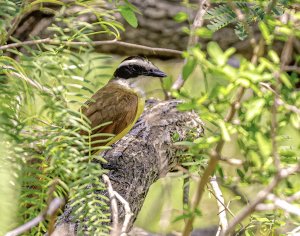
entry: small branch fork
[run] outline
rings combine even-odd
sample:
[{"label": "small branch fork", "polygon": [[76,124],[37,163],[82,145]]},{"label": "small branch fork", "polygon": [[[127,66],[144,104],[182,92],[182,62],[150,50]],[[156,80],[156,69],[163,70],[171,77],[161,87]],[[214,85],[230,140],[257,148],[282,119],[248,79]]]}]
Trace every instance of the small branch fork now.
[{"label": "small branch fork", "polygon": [[260,191],[257,195],[256,199],[253,201],[247,206],[230,222],[227,229],[224,233],[224,235],[229,235],[234,229],[237,224],[245,219],[249,214],[253,213],[258,205],[266,199],[273,190],[279,183],[280,181],[284,179],[290,175],[300,172],[300,164],[296,165],[298,166],[289,167],[289,168],[280,169],[276,176],[273,179],[267,187]]},{"label": "small branch fork", "polygon": [[[102,177],[103,181],[107,184],[107,188],[111,202],[112,224],[112,230],[111,235],[114,236],[119,236],[117,235],[125,236],[127,235],[128,227],[130,223],[131,218],[133,214],[132,212],[129,204],[118,192],[114,191],[110,180],[108,176],[104,174]],[[119,216],[117,202],[116,200],[117,198],[124,207],[125,212],[125,216],[123,224],[121,229],[121,233],[120,234],[119,225]]]}]

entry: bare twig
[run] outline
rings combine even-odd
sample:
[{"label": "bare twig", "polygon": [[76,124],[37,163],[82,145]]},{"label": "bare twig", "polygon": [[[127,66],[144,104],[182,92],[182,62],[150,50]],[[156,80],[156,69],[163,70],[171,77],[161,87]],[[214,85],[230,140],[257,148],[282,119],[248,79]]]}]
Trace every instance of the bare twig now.
[{"label": "bare twig", "polygon": [[194,174],[190,173],[188,169],[185,168],[180,165],[177,164],[174,169],[175,169],[184,173],[185,174],[186,174],[195,181],[199,181],[199,175]]},{"label": "bare twig", "polygon": [[43,212],[33,219],[21,226],[5,234],[7,235],[4,236],[16,236],[22,234],[31,229],[37,225],[44,220],[45,220],[46,216],[51,216],[56,213],[57,210],[64,205],[64,199],[60,198],[54,198]]},{"label": "bare twig", "polygon": [[210,184],[214,192],[216,198],[219,211],[219,219],[220,221],[218,230],[216,236],[219,236],[222,232],[226,231],[228,224],[226,213],[225,203],[223,195],[221,190],[217,182],[216,177],[215,175],[210,178]]},{"label": "bare twig", "polygon": [[266,204],[258,204],[255,209],[256,210],[262,211],[269,210],[273,210],[277,208],[280,208],[284,210],[289,213],[299,216],[300,216],[300,208],[296,207],[298,206],[293,205],[287,201],[279,198],[273,194],[269,194],[266,198],[274,203]]},{"label": "bare twig", "polygon": [[112,225],[112,230],[111,234],[112,236],[116,236],[119,235],[119,231],[118,227],[119,221],[118,223],[119,216],[117,203],[114,190],[113,189],[112,185],[108,176],[104,174],[103,173],[102,178],[104,182],[107,186],[107,189],[109,196],[111,204]]},{"label": "bare twig", "polygon": [[123,204],[125,212],[125,217],[121,231],[121,236],[123,236],[127,235],[127,232],[130,221],[133,214],[130,207],[129,203],[118,193],[115,190],[114,193],[117,199]]},{"label": "bare twig", "polygon": [[53,233],[54,229],[55,222],[57,218],[58,208],[54,209],[51,209],[51,204],[53,200],[53,195],[55,191],[58,184],[59,184],[60,180],[59,178],[56,178],[51,181],[50,186],[47,192],[48,197],[47,202],[48,207],[49,205],[48,211],[49,211],[52,213],[47,215],[49,215],[48,231],[48,235],[50,235]]},{"label": "bare twig", "polygon": [[290,196],[286,198],[286,201],[291,202],[296,201],[300,199],[300,191],[297,192]]},{"label": "bare twig", "polygon": [[73,47],[80,46],[94,46],[111,45],[125,47],[123,48],[137,49],[141,50],[143,52],[147,52],[153,54],[151,55],[170,56],[174,56],[179,57],[182,55],[182,51],[172,49],[162,48],[151,47],[137,44],[130,43],[114,40],[92,41],[88,42],[62,41],[56,39],[47,38],[43,39],[26,41],[8,44],[9,45],[0,46],[0,50],[6,50],[10,48],[15,48],[22,47],[26,45],[48,44],[57,45],[64,45]]},{"label": "bare twig", "polygon": [[[190,204],[189,200],[190,186],[190,178],[191,177],[187,176],[185,178],[184,176],[183,183],[183,200],[182,198],[183,204],[183,212],[187,210],[188,209],[189,209]],[[186,219],[185,220],[186,222]]]},{"label": "bare twig", "polygon": [[228,235],[234,230],[235,226],[245,219],[247,216],[253,212],[258,204],[262,203],[278,184],[281,180],[292,174],[296,173],[300,171],[300,164],[288,168],[280,169],[273,179],[267,187],[260,191],[254,201],[250,202],[250,204],[241,210],[241,212],[229,223],[228,228],[225,233],[225,235]]},{"label": "bare twig", "polygon": [[289,236],[299,236],[300,234],[300,226],[297,227],[291,231],[286,234]]},{"label": "bare twig", "polygon": [[[127,235],[128,226],[130,222],[131,218],[133,214],[130,208],[129,204],[118,192],[114,191],[112,185],[108,176],[104,174],[102,177],[103,181],[107,184],[107,188],[111,202],[111,206],[112,218],[113,222],[112,223],[112,234],[110,235]],[[123,224],[121,229],[121,233],[120,234],[119,227],[119,223],[118,216],[119,218],[118,209],[116,198],[117,198],[124,207],[125,212],[125,216]]]},{"label": "bare twig", "polygon": [[[280,168],[280,160],[277,148],[277,140],[276,142],[277,130],[278,126],[277,121],[277,111],[278,107],[277,100],[277,93],[276,91],[273,104],[271,110],[271,136],[272,150],[272,154],[274,165],[277,172]],[[278,79],[279,75],[274,77],[278,83]],[[277,85],[275,88],[275,92],[277,89]]]},{"label": "bare twig", "polygon": [[[199,37],[195,34],[195,30],[203,26],[203,17],[206,12],[208,8],[209,2],[208,0],[199,0],[199,7],[193,23],[191,27],[191,35],[190,35],[187,47],[188,49],[196,45],[198,41]],[[185,81],[183,79],[182,74],[180,74],[177,79],[172,86],[172,89],[175,90],[180,90],[180,89],[184,84]],[[188,63],[187,62],[187,59],[185,59],[184,64]]]},{"label": "bare twig", "polygon": [[287,110],[295,113],[300,114],[300,109],[297,107],[293,105],[288,104],[284,101],[283,101],[278,93],[272,88],[270,84],[264,82],[260,82],[260,85],[272,92],[272,93],[277,94],[276,99],[276,103],[277,101],[278,106],[282,106]]},{"label": "bare twig", "polygon": [[295,66],[291,66],[285,65],[284,67],[283,65],[283,69],[282,67],[283,71],[293,71],[299,73],[300,73],[300,67]]},{"label": "bare twig", "polygon": [[243,165],[244,161],[239,159],[231,158],[220,157],[219,160],[232,166],[239,166]]}]

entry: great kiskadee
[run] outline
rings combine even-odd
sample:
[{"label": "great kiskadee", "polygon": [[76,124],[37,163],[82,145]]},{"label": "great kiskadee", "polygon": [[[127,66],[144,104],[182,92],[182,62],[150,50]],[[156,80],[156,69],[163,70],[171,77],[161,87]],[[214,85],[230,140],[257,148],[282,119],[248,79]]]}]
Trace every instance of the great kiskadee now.
[{"label": "great kiskadee", "polygon": [[[85,104],[81,109],[82,113],[90,120],[92,130],[91,137],[92,154],[96,154],[98,146],[110,145],[121,139],[124,135],[128,133],[144,110],[145,96],[139,82],[146,77],[164,77],[167,75],[158,69],[158,68],[145,58],[138,56],[131,56],[122,61],[114,73],[112,79],[103,87],[96,92]],[[115,135],[111,140],[107,141],[101,135],[94,135],[101,133],[107,133]],[[110,122],[108,125],[100,126],[106,122]]]}]

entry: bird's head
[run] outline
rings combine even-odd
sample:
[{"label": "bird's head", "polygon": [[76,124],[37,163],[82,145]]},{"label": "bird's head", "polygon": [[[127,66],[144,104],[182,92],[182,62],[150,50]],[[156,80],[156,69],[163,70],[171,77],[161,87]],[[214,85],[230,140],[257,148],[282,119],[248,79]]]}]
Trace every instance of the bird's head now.
[{"label": "bird's head", "polygon": [[120,79],[125,80],[130,80],[135,78],[148,76],[155,77],[166,77],[166,74],[160,70],[152,63],[145,58],[144,57],[136,56],[132,56],[123,60],[118,67],[114,73],[113,79],[116,80]]}]

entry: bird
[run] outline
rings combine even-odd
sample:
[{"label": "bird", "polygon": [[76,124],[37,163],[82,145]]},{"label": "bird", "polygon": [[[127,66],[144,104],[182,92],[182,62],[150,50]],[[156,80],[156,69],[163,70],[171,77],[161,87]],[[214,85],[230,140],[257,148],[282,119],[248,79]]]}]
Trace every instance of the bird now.
[{"label": "bird", "polygon": [[[152,77],[157,77],[162,78],[167,76],[167,75],[146,58],[139,56],[130,56],[123,60],[116,69],[112,77],[107,84],[96,92],[80,109],[82,113],[90,122],[91,127],[90,146],[91,144],[90,153],[93,155],[99,153],[99,147],[112,145],[114,143],[119,140],[129,132],[143,112],[145,103],[145,93],[140,82],[146,79],[148,80]],[[111,134],[114,136],[109,139],[100,134]],[[81,135],[88,133],[84,131],[81,131]]]}]

